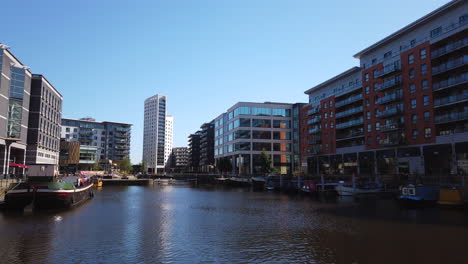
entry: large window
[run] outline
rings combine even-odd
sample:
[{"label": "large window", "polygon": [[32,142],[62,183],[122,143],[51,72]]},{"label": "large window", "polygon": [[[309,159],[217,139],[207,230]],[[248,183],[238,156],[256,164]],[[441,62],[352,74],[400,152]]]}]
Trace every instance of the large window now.
[{"label": "large window", "polygon": [[10,98],[21,100],[23,99],[24,90],[25,74],[25,70],[20,68],[12,67],[11,68],[11,74],[10,91],[9,96],[10,94]]},{"label": "large window", "polygon": [[271,151],[271,143],[255,142],[253,142],[253,150],[256,151]]},{"label": "large window", "polygon": [[269,131],[252,131],[252,138],[255,139],[271,139],[271,132]]},{"label": "large window", "polygon": [[243,107],[239,107],[234,110],[234,115],[233,113],[234,117],[235,117],[239,115],[250,115],[250,107],[242,106]]},{"label": "large window", "polygon": [[290,124],[291,124],[289,120],[273,120],[273,128],[290,128]]},{"label": "large window", "polygon": [[271,110],[270,108],[266,108],[252,107],[252,115],[263,116],[270,116],[271,114]]},{"label": "large window", "polygon": [[291,144],[289,143],[273,143],[273,151],[277,151],[290,152],[291,150]]},{"label": "large window", "polygon": [[274,131],[273,134],[273,139],[278,140],[290,140],[291,138],[291,133],[289,132],[278,131]]},{"label": "large window", "polygon": [[290,117],[291,115],[291,110],[289,109],[272,109],[272,114],[273,116]]},{"label": "large window", "polygon": [[252,119],[252,127],[270,128],[271,128],[271,120],[263,119]]},{"label": "large window", "polygon": [[240,143],[235,143],[234,146],[234,151],[250,151],[250,142],[238,142]]},{"label": "large window", "polygon": [[21,130],[22,110],[22,100],[18,100],[10,99],[9,102],[8,115],[7,136],[9,137],[16,138],[20,138],[21,134]]},{"label": "large window", "polygon": [[229,130],[239,127],[250,127],[250,119],[241,118],[234,121],[227,126],[229,126]]},{"label": "large window", "polygon": [[238,138],[245,139],[250,139],[251,135],[250,131],[248,130],[238,130],[234,132],[234,139],[240,139]]}]

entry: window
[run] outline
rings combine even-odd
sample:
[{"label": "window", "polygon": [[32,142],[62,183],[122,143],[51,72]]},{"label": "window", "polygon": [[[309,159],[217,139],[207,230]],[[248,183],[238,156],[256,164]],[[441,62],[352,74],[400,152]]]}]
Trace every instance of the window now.
[{"label": "window", "polygon": [[369,75],[367,72],[365,75],[365,80],[366,82],[369,81]]},{"label": "window", "polygon": [[252,131],[252,138],[255,139],[271,139],[271,132],[269,131]]},{"label": "window", "polygon": [[328,117],[328,113],[324,113],[324,119],[327,119]]},{"label": "window", "polygon": [[425,95],[424,97],[423,95],[423,104],[424,106],[428,106],[429,104],[429,96]]},{"label": "window", "polygon": [[325,123],[324,126],[326,130],[328,127],[328,123]]},{"label": "window", "polygon": [[365,93],[368,94],[370,93],[370,88],[371,87],[367,86],[365,88]]},{"label": "window", "polygon": [[373,73],[373,78],[376,78],[377,74],[378,76],[379,71],[378,70],[374,70]]},{"label": "window", "polygon": [[415,109],[417,105],[416,100],[417,99],[411,99],[411,109]]},{"label": "window", "polygon": [[373,58],[371,62],[371,65],[375,65],[377,63],[377,59],[375,58]]},{"label": "window", "polygon": [[330,118],[333,118],[333,113],[334,115],[333,111],[330,111]]},{"label": "window", "polygon": [[371,113],[372,112],[368,111],[366,113],[366,119],[369,120],[371,119]]},{"label": "window", "polygon": [[431,38],[433,38],[439,36],[442,32],[442,27],[437,27],[439,28],[436,28],[432,30],[431,30],[430,34]]},{"label": "window", "polygon": [[66,139],[69,139],[70,137],[70,135],[68,134],[66,134]]},{"label": "window", "polygon": [[412,117],[412,124],[417,124],[417,122],[418,118],[416,114],[413,114]]},{"label": "window", "polygon": [[78,132],[78,130],[79,129],[75,128],[74,127],[73,132]]},{"label": "window", "polygon": [[333,101],[330,101],[329,104],[330,107],[333,107]]},{"label": "window", "polygon": [[372,145],[372,137],[370,136],[368,137],[367,138],[367,145]]},{"label": "window", "polygon": [[414,47],[416,43],[416,40],[414,39],[410,41],[410,47]]},{"label": "window", "polygon": [[368,124],[367,127],[367,132],[372,132],[372,124]]},{"label": "window", "polygon": [[429,122],[431,118],[430,117],[430,112],[428,111],[426,111],[423,113],[424,117],[424,121],[428,122],[428,120]]},{"label": "window", "polygon": [[[267,116],[271,115],[271,110],[270,108],[266,108],[252,107],[252,115],[263,116]],[[229,113],[230,114],[233,112]]]},{"label": "window", "polygon": [[366,99],[366,107],[369,107],[370,105],[369,99]]},{"label": "window", "polygon": [[422,75],[426,75],[427,73],[427,65],[425,64],[421,64],[421,73]]},{"label": "window", "polygon": [[468,20],[468,14],[465,14],[459,17],[459,23],[460,25],[466,23]]},{"label": "window", "polygon": [[425,138],[430,138],[431,136],[431,128],[425,128]]},{"label": "window", "polygon": [[380,122],[376,122],[375,125],[375,129],[376,131],[380,131]]},{"label": "window", "polygon": [[273,127],[276,128],[289,128],[291,127],[290,122],[291,121],[285,120],[273,120]]},{"label": "window", "polygon": [[426,50],[427,49],[423,48],[421,49],[420,50],[420,59],[425,59],[426,57],[426,53],[427,55]]},{"label": "window", "polygon": [[408,62],[409,64],[413,64],[414,62],[414,55],[413,54],[409,54],[408,57]]},{"label": "window", "polygon": [[330,123],[330,128],[334,128],[334,122],[332,120]]},{"label": "window", "polygon": [[323,104],[323,108],[326,109],[327,109],[327,105],[328,106],[326,102]]},{"label": "window", "polygon": [[271,126],[271,120],[261,119],[252,119],[252,127],[253,127],[270,128]]},{"label": "window", "polygon": [[291,112],[290,109],[272,109],[272,115],[274,116],[289,117],[291,116]]},{"label": "window", "polygon": [[410,93],[413,94],[416,92],[416,87],[414,83],[410,84],[409,88],[410,86]]},{"label": "window", "polygon": [[413,129],[412,132],[412,138],[415,139],[417,138],[418,134],[418,130],[417,129]]},{"label": "window", "polygon": [[411,69],[410,69],[409,73],[409,77],[410,79],[414,79],[415,76],[415,72],[413,68]]},{"label": "window", "polygon": [[392,51],[389,51],[384,54],[384,59],[390,58],[392,55]]},{"label": "window", "polygon": [[428,87],[428,81],[429,80],[425,79],[421,81],[421,86],[422,90],[426,90]]},{"label": "window", "polygon": [[67,127],[66,130],[66,132],[70,132],[70,128]]}]

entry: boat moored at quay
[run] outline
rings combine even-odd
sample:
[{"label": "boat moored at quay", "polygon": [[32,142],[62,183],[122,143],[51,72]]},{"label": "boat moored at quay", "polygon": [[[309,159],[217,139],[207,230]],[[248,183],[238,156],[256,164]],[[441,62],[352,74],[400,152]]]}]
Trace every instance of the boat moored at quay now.
[{"label": "boat moored at quay", "polygon": [[51,176],[29,176],[26,182],[20,182],[11,187],[5,194],[5,206],[7,209],[22,210],[29,205],[32,205],[32,209],[59,209],[72,207],[82,203],[94,196],[92,179],[78,176],[59,177]]}]

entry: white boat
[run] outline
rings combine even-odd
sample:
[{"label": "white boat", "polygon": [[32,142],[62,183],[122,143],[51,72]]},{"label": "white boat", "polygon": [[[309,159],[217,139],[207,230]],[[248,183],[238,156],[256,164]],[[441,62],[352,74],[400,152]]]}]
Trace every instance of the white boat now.
[{"label": "white boat", "polygon": [[363,194],[368,194],[377,193],[381,192],[381,188],[377,187],[373,188],[374,187],[368,188],[354,187],[351,185],[337,185],[335,188],[335,189],[340,196],[351,196]]}]

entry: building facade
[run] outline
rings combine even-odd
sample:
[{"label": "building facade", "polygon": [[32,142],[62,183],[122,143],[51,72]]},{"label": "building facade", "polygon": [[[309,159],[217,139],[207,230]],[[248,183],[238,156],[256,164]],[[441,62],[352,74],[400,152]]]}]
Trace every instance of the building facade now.
[{"label": "building facade", "polygon": [[171,163],[171,169],[175,172],[183,172],[187,170],[189,163],[190,156],[189,153],[189,149],[186,147],[177,147],[172,149],[171,160],[170,165]]},{"label": "building facade", "polygon": [[30,97],[29,118],[27,144],[27,151],[26,164],[51,164],[58,165],[59,159],[61,128],[62,103],[63,97],[45,77],[39,74],[33,74],[32,77]]},{"label": "building facade", "polygon": [[66,174],[71,173],[75,173],[79,171],[86,171],[96,169],[98,158],[98,148],[95,146],[81,145],[79,141],[72,141],[68,139],[61,139],[60,144],[60,152],[59,163],[60,171]]},{"label": "building facade", "polygon": [[211,122],[203,124],[200,128],[200,161],[199,165],[201,172],[213,172],[215,163],[214,156],[214,121]]},{"label": "building facade", "polygon": [[468,2],[454,0],[356,54],[354,57],[360,60],[360,67],[355,67],[329,80],[306,91],[309,96],[309,104],[301,110],[301,151],[302,163],[307,162],[307,170],[309,174],[342,175],[356,174],[364,177],[386,176],[408,174],[432,179],[468,173],[467,163],[468,151],[468,88],[468,52]]},{"label": "building facade", "polygon": [[164,171],[165,167],[165,147],[166,139],[165,141],[166,127],[166,96],[160,95],[154,95],[154,96],[147,98],[144,103],[144,124],[143,147],[143,161],[148,169],[148,173],[160,173]]},{"label": "building facade", "polygon": [[165,168],[169,166],[170,159],[169,161],[173,148],[173,126],[174,120],[173,116],[169,115],[166,115],[165,128],[165,152],[164,160]]},{"label": "building facade", "polygon": [[257,103],[239,102],[217,117],[214,122],[214,155],[215,159],[226,157],[230,160],[233,168],[232,173],[247,175],[258,174],[262,173],[261,155],[263,150],[270,156],[274,167],[282,174],[290,174],[295,170],[293,159],[294,157],[292,133],[293,135],[293,104],[265,102],[266,103]]},{"label": "building facade", "polygon": [[73,119],[67,119],[63,118],[62,121],[61,134],[61,138],[65,139],[71,142],[78,142],[83,146],[90,146],[96,148],[96,160],[111,160],[117,162],[129,157],[130,155],[131,124],[112,122],[98,122],[91,118]]},{"label": "building facade", "polygon": [[0,43],[0,173],[4,175],[12,173],[17,173],[24,174],[24,165],[26,162],[26,150],[28,129],[30,97],[31,81],[32,75],[28,68],[24,65],[9,51],[9,47]]},{"label": "building facade", "polygon": [[190,134],[188,138],[189,152],[189,162],[188,166],[189,171],[194,172],[198,172],[200,167],[200,143],[201,133],[202,132],[198,131],[196,133],[192,134]]}]

